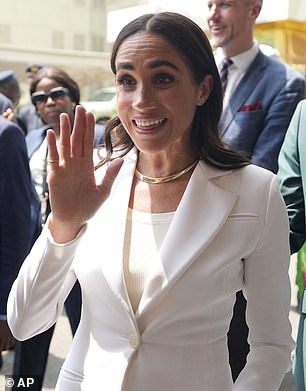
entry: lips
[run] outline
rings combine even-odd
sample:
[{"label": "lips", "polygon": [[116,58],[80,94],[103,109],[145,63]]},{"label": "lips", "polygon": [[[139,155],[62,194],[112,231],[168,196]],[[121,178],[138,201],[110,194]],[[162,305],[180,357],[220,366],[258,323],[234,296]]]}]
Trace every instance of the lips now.
[{"label": "lips", "polygon": [[219,26],[210,26],[210,32],[213,34],[217,34],[221,32],[222,30],[223,29]]},{"label": "lips", "polygon": [[166,120],[164,117],[163,119],[153,120],[145,119],[147,120],[134,120],[134,122],[139,129],[144,130],[151,130],[156,128],[160,126]]}]

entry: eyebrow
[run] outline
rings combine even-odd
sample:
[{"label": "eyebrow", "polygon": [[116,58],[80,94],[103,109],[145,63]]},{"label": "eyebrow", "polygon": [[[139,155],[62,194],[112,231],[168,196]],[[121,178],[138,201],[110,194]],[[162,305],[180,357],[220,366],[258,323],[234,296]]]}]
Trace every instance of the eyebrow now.
[{"label": "eyebrow", "polygon": [[[158,60],[150,63],[149,66],[152,70],[153,69],[163,66],[169,67],[177,71],[178,69],[174,64],[168,61],[164,60]],[[121,69],[130,70],[134,70],[134,66],[130,63],[121,62],[123,63],[119,63],[117,68],[116,71],[120,70]]]}]

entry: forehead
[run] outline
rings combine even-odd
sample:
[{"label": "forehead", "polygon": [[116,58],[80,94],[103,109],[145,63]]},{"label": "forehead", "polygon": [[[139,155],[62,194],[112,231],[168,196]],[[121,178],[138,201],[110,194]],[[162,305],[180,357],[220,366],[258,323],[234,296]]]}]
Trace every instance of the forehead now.
[{"label": "forehead", "polygon": [[58,87],[62,85],[60,84],[54,80],[46,77],[43,77],[37,84],[35,89],[37,90],[35,91],[42,90],[47,91],[55,87]]},{"label": "forehead", "polygon": [[207,0],[207,4],[210,5],[215,5],[219,6],[223,4],[227,4],[235,6],[239,6],[246,5],[244,4],[251,2],[248,0]]},{"label": "forehead", "polygon": [[154,60],[160,59],[178,62],[183,62],[182,56],[173,44],[172,44],[165,38],[161,35],[152,33],[143,32],[139,32],[127,38],[119,47],[116,58],[116,67],[123,62],[129,62],[134,63],[138,61],[145,63]]}]

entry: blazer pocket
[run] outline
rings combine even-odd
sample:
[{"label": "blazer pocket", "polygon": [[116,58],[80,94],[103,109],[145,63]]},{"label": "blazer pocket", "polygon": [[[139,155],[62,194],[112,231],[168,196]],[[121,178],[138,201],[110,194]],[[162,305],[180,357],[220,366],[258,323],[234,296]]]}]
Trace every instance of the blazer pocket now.
[{"label": "blazer pocket", "polygon": [[264,110],[260,109],[261,110],[253,111],[238,111],[235,116],[235,121],[239,123],[241,122],[248,121],[255,121],[255,123],[251,122],[250,125],[253,128],[260,124],[264,121],[265,115],[265,114]]},{"label": "blazer pocket", "polygon": [[258,220],[259,216],[257,214],[253,213],[239,213],[235,214],[229,215],[228,219],[231,220],[252,221]]}]

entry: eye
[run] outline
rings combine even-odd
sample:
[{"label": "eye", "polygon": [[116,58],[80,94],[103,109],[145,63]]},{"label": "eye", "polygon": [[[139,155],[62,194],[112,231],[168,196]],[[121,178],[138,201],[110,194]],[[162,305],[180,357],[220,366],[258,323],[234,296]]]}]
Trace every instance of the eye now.
[{"label": "eye", "polygon": [[116,84],[117,84],[124,87],[131,87],[135,85],[136,83],[134,79],[132,77],[128,76],[123,76],[116,79]]},{"label": "eye", "polygon": [[230,7],[232,5],[230,3],[222,2],[220,5],[221,8],[225,9]]},{"label": "eye", "polygon": [[154,77],[154,83],[158,85],[159,86],[163,87],[163,86],[167,87],[168,85],[174,81],[174,77],[171,75],[167,73],[160,73]]}]

